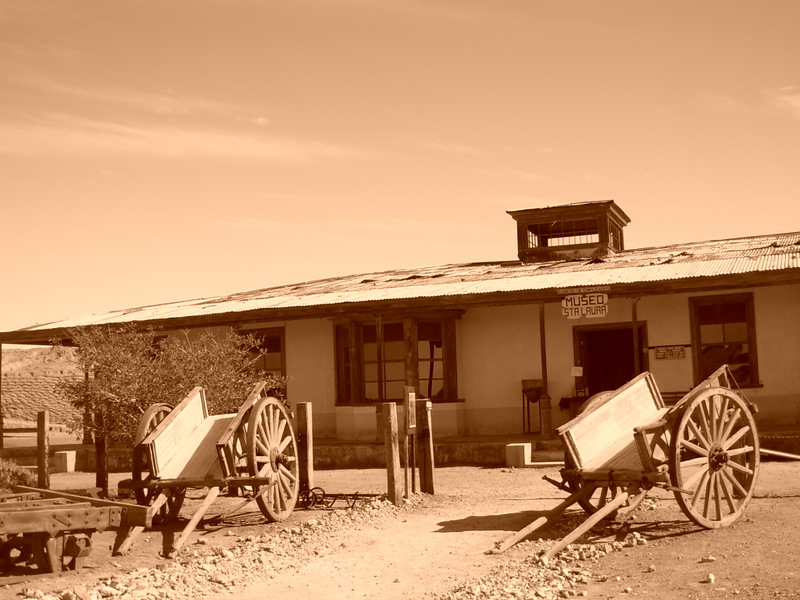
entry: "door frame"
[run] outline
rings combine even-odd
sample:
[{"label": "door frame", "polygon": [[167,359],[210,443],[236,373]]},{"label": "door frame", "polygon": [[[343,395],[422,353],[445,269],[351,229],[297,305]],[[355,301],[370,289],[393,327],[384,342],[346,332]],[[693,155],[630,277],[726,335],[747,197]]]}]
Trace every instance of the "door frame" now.
[{"label": "door frame", "polygon": [[[607,330],[629,330],[632,334],[633,322],[616,322],[614,323],[606,323],[594,325],[577,325],[573,326],[573,346],[574,366],[586,367],[580,342],[582,333]],[[636,324],[639,334],[640,373],[649,370],[649,357],[648,344],[647,321],[637,321]],[[586,379],[585,374],[575,378],[575,387],[576,395],[579,395],[578,390],[583,389],[585,395],[586,385]],[[635,377],[639,373],[634,373]]]}]

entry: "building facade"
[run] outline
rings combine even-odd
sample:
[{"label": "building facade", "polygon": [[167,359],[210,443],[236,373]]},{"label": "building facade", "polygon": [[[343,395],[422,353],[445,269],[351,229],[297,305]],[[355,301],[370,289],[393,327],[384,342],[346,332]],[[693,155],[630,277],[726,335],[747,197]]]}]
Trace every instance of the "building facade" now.
[{"label": "building facade", "polygon": [[509,212],[517,224],[518,260],[399,270],[350,276],[206,299],[133,309],[0,334],[2,343],[44,343],[72,327],[89,324],[128,322],[174,330],[189,328],[232,328],[261,336],[269,349],[267,370],[287,375],[289,402],[313,402],[315,437],[343,440],[373,440],[376,434],[375,404],[402,399],[404,386],[414,386],[418,396],[433,400],[434,434],[438,437],[512,435],[527,432],[549,434],[593,394],[618,387],[642,371],[650,370],[667,402],[675,401],[723,363],[729,365],[742,391],[760,407],[757,417],[760,429],[800,429],[800,351],[800,232],[629,250],[624,247],[624,228],[630,220],[612,200]]}]

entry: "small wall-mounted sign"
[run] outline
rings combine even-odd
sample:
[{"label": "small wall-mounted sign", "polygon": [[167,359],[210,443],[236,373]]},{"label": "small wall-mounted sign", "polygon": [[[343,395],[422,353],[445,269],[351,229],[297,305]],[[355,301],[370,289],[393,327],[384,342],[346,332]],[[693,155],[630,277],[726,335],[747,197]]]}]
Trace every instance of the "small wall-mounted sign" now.
[{"label": "small wall-mounted sign", "polygon": [[606,317],[608,313],[608,296],[604,293],[587,293],[585,294],[574,294],[566,296],[562,300],[562,315],[569,319],[592,318]]},{"label": "small wall-mounted sign", "polygon": [[607,285],[600,285],[598,286],[589,286],[566,288],[558,288],[556,291],[558,295],[564,296],[578,294],[583,294],[599,292],[611,292],[611,286]]},{"label": "small wall-mounted sign", "polygon": [[664,360],[685,359],[685,351],[684,346],[678,345],[680,346],[659,346],[655,347],[655,358],[658,360]]}]

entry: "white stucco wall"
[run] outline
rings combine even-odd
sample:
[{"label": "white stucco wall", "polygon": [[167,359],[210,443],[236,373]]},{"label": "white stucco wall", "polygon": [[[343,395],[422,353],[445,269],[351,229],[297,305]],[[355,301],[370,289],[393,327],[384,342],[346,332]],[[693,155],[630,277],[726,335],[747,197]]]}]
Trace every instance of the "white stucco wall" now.
[{"label": "white stucco wall", "polygon": [[756,288],[754,297],[759,376],[762,387],[744,390],[747,396],[757,404],[759,411],[756,418],[759,425],[772,426],[796,426],[800,424],[800,285]]},{"label": "white stucco wall", "polygon": [[[529,305],[469,309],[461,318],[458,345],[459,369],[458,373],[460,394],[465,401],[463,408],[464,414],[463,435],[489,435],[515,433],[522,433],[521,380],[540,378],[538,305]],[[531,425],[536,426],[535,416]]]},{"label": "white stucco wall", "polygon": [[335,401],[335,367],[334,326],[329,319],[306,319],[285,322],[285,338],[286,368],[288,377],[287,394],[292,405],[298,402],[312,402],[313,411],[314,435],[319,438],[335,438],[337,433]]},{"label": "white stucco wall", "polygon": [[[464,402],[433,405],[434,436],[515,435],[523,432],[521,379],[541,379],[538,302],[522,305],[473,308],[466,311],[457,323],[458,396]],[[800,425],[800,314],[798,310],[800,286],[774,286],[753,289],[760,379],[763,386],[745,389],[745,394],[759,405],[759,421],[765,425]],[[341,440],[374,440],[376,433],[374,407],[335,407],[334,327],[328,319],[307,319],[268,324],[285,327],[289,402],[312,402],[314,409],[314,430],[317,438],[337,438]],[[686,392],[694,386],[688,297],[704,294],[665,294],[641,297],[637,305],[637,319],[647,325],[648,367],[662,393]],[[545,304],[548,378],[549,390],[552,401],[551,424],[555,427],[569,420],[569,412],[558,408],[558,399],[574,394],[574,378],[571,371],[574,362],[573,327],[591,325],[629,325],[631,321],[631,299],[611,298],[608,315],[602,318],[569,320],[562,315],[560,303]],[[684,346],[684,359],[656,359],[655,346]],[[530,425],[538,428],[538,406],[533,404]],[[752,291],[737,289],[729,293]]]}]

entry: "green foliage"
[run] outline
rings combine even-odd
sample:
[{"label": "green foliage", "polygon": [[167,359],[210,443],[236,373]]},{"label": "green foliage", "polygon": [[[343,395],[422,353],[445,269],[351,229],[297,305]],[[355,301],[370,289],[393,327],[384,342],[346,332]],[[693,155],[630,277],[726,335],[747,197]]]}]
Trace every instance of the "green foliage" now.
[{"label": "green foliage", "polygon": [[18,465],[12,461],[0,458],[0,491],[10,491],[12,485],[36,486],[37,479],[33,472]]},{"label": "green foliage", "polygon": [[[256,368],[255,363],[261,352],[258,340],[252,336],[244,336],[231,331],[185,331],[166,336],[153,330],[137,330],[133,325],[84,327],[69,331],[69,336],[76,347],[77,359],[89,377],[82,381],[63,381],[62,388],[72,404],[83,414],[87,411],[96,416],[92,426],[96,434],[105,437],[107,441],[132,445],[141,416],[148,407],[156,403],[178,404],[196,385],[205,387],[210,414],[236,413],[257,381],[266,380],[274,395],[281,397],[285,379],[265,374]],[[84,422],[76,425],[84,428]]]}]

